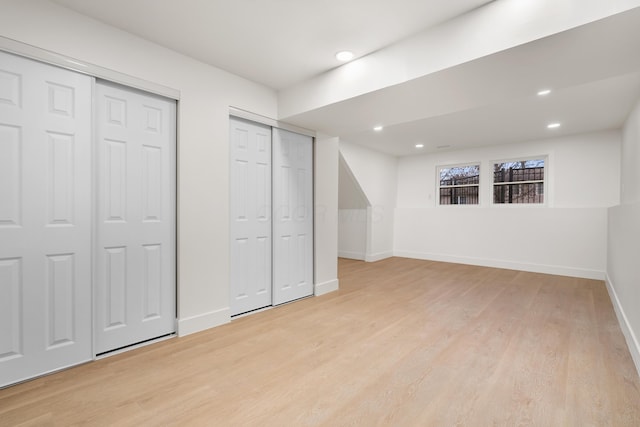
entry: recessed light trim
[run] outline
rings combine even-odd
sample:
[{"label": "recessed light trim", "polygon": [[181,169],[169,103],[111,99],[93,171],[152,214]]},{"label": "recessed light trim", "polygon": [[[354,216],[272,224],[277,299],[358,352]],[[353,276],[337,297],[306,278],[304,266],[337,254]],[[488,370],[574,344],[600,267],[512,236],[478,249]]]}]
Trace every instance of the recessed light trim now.
[{"label": "recessed light trim", "polygon": [[379,125],[377,127],[376,125],[373,129],[374,131],[379,132],[383,130],[383,126]]},{"label": "recessed light trim", "polygon": [[544,89],[537,92],[538,97],[539,96],[545,96],[550,94],[551,93],[551,89]]},{"label": "recessed light trim", "polygon": [[420,144],[415,144],[415,148],[423,148],[424,146],[424,144],[418,143]]},{"label": "recessed light trim", "polygon": [[341,51],[337,52],[335,56],[337,60],[344,62],[350,61],[354,58],[354,54],[352,51],[344,50],[346,51]]},{"label": "recessed light trim", "polygon": [[557,122],[553,123],[551,123],[547,125],[547,128],[550,129],[555,129],[560,127],[561,125],[561,123]]}]

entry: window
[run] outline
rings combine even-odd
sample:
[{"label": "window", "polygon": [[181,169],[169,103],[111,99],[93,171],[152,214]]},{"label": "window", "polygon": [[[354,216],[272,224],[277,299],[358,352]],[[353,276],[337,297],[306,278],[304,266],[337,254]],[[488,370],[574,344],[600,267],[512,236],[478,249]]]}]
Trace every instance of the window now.
[{"label": "window", "polygon": [[477,205],[479,202],[479,176],[480,164],[474,165],[448,166],[438,167],[439,185],[439,205]]},{"label": "window", "polygon": [[544,157],[535,159],[527,159],[516,161],[510,161],[499,163],[494,163],[493,200],[494,204],[539,204],[544,203],[544,193],[545,161]]}]

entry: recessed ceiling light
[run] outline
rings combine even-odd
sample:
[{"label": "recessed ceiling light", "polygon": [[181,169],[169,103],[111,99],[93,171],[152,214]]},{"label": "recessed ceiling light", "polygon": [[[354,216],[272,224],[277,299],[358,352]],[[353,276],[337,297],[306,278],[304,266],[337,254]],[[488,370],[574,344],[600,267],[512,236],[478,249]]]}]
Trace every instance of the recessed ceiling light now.
[{"label": "recessed ceiling light", "polygon": [[543,89],[545,90],[541,90],[536,94],[539,96],[545,96],[551,93],[551,90],[549,89]]},{"label": "recessed ceiling light", "polygon": [[555,123],[551,123],[547,125],[547,128],[552,129],[558,128],[562,125],[561,124],[557,122]]},{"label": "recessed ceiling light", "polygon": [[424,144],[417,144],[416,143],[415,148],[423,148],[424,146]]},{"label": "recessed ceiling light", "polygon": [[442,149],[449,148],[452,146],[448,145],[439,145],[438,147],[437,145],[437,149]]},{"label": "recessed ceiling light", "polygon": [[354,53],[350,51],[341,51],[337,53],[336,53],[335,57],[340,61],[342,61],[344,62],[352,60],[354,56]]},{"label": "recessed ceiling light", "polygon": [[372,129],[377,132],[378,132],[382,130],[383,128],[383,126],[379,125],[377,126],[376,126]]}]

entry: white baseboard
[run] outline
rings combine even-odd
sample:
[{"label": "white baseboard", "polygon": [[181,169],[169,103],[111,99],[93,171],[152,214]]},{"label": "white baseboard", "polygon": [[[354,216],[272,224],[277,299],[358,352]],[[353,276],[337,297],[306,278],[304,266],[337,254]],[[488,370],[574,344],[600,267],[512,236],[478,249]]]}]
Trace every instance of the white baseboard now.
[{"label": "white baseboard", "polygon": [[619,300],[612,282],[608,275],[606,275],[605,283],[621,329],[625,338],[628,347],[637,371],[640,376],[640,344],[630,324],[623,308]]},{"label": "white baseboard", "polygon": [[317,296],[323,295],[331,292],[339,290],[339,281],[337,278],[332,280],[321,283],[316,283],[314,290],[314,295]]},{"label": "white baseboard", "polygon": [[338,253],[338,257],[343,258],[358,260],[364,261],[366,257],[367,256],[363,253],[357,252],[343,251],[339,251]]},{"label": "white baseboard", "polygon": [[393,257],[394,256],[393,252],[382,252],[378,253],[369,255],[366,255],[365,260],[367,262],[374,262]]},{"label": "white baseboard", "polygon": [[225,308],[198,315],[181,319],[178,320],[178,336],[184,336],[222,325],[230,322],[230,307]]},{"label": "white baseboard", "polygon": [[428,253],[421,253],[406,251],[395,251],[393,256],[418,259],[482,266],[548,274],[599,280],[605,280],[605,272],[603,271],[570,267],[516,262],[500,260],[466,257],[461,257],[448,255]]}]

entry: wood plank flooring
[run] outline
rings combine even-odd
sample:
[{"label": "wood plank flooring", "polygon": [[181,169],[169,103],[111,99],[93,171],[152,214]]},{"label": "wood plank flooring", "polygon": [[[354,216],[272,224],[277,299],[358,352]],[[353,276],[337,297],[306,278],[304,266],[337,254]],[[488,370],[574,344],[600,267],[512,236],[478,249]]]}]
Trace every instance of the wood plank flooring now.
[{"label": "wood plank flooring", "polygon": [[182,338],[172,339],[21,384],[0,391],[0,425],[5,426],[368,426],[640,426],[640,383],[603,282],[498,269],[396,258],[373,263],[345,260],[339,262],[340,290],[324,296],[311,298],[234,320],[230,324]]}]

